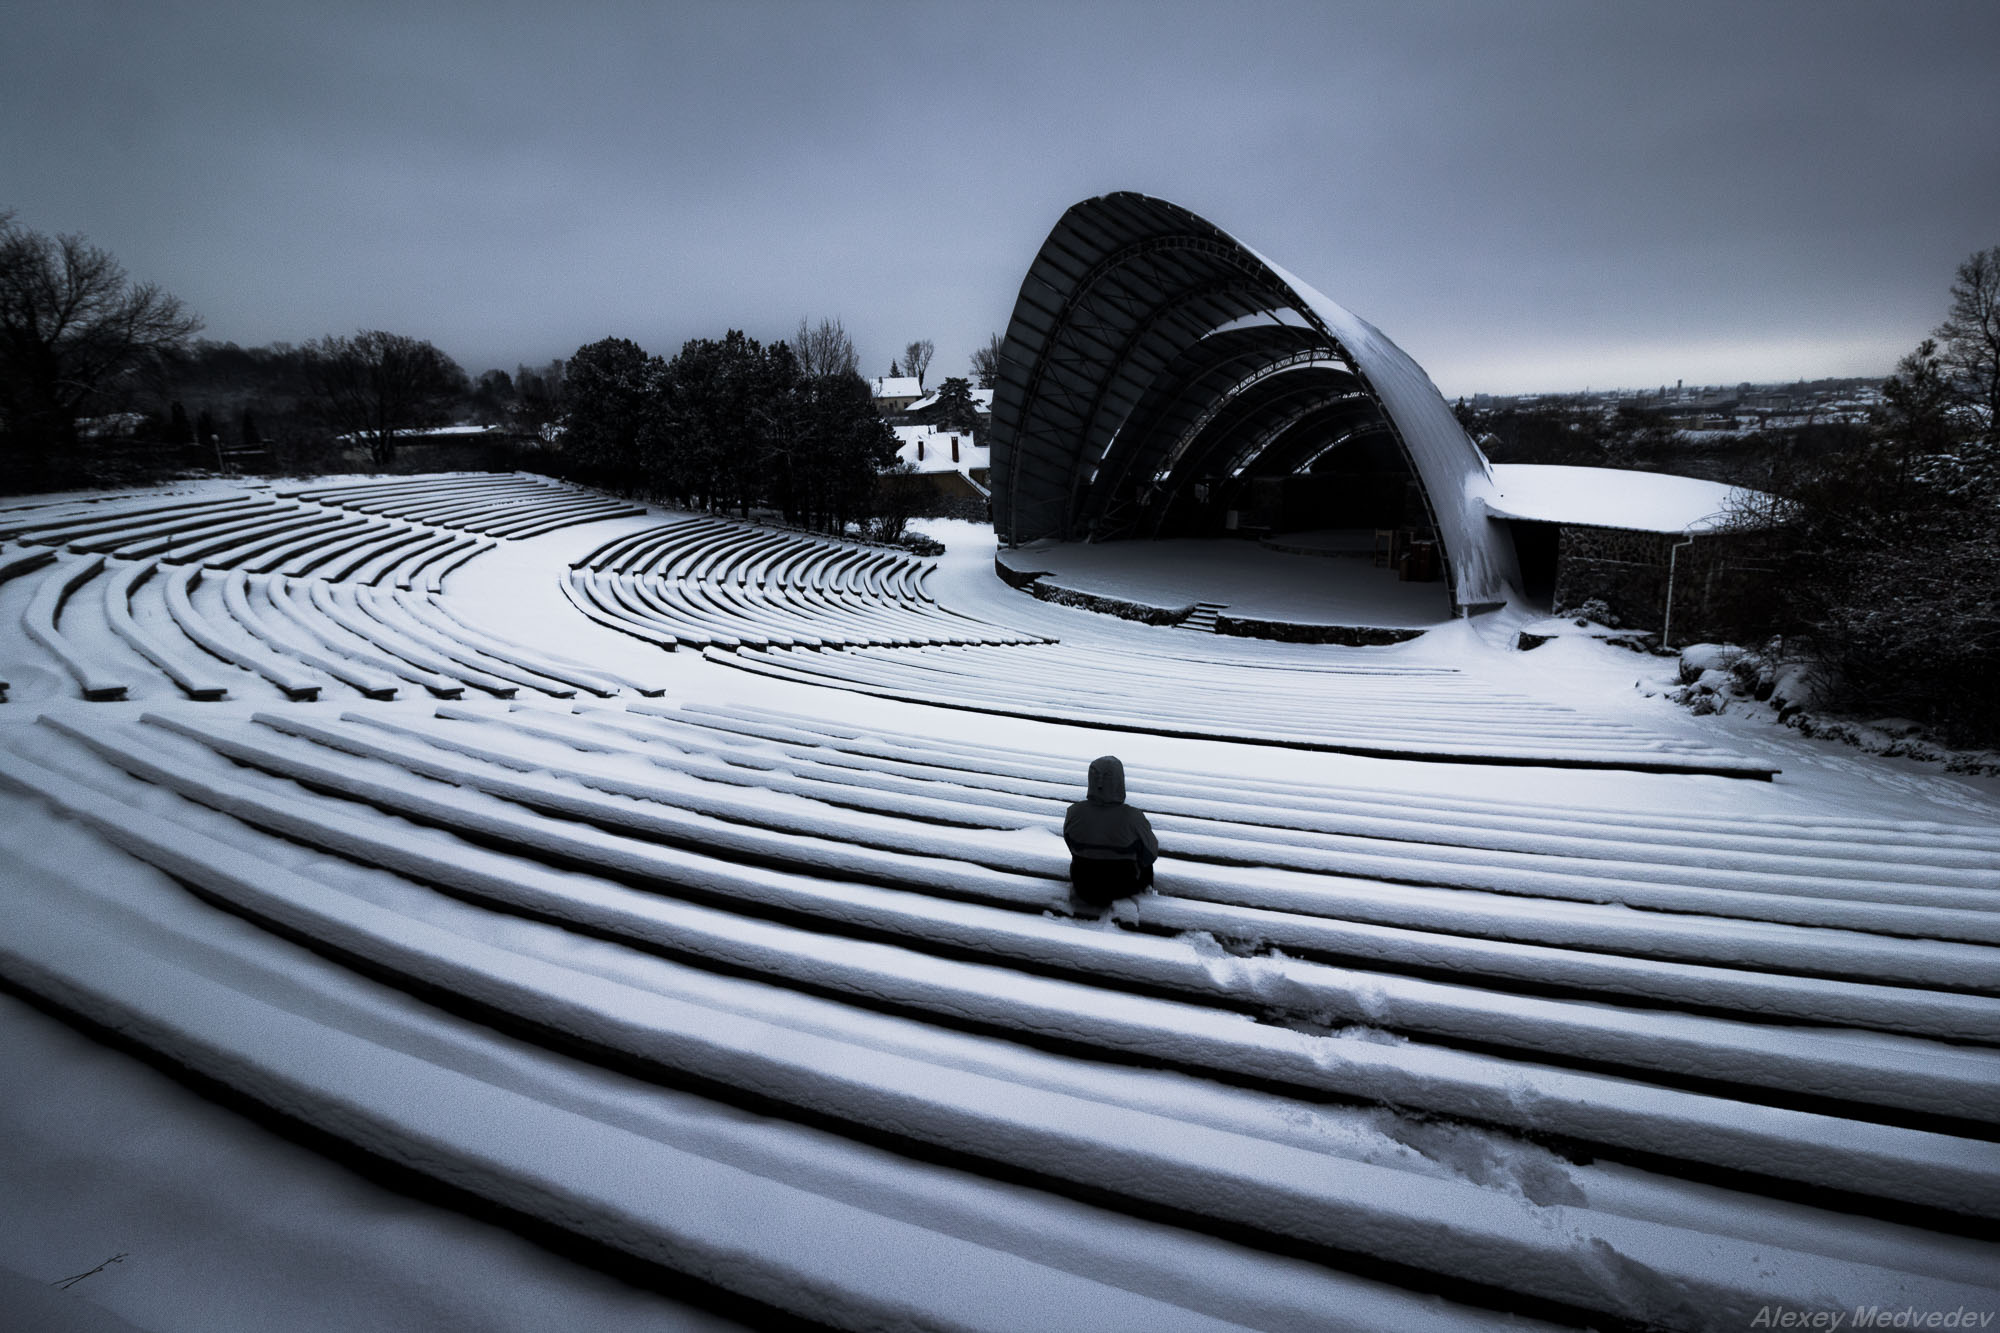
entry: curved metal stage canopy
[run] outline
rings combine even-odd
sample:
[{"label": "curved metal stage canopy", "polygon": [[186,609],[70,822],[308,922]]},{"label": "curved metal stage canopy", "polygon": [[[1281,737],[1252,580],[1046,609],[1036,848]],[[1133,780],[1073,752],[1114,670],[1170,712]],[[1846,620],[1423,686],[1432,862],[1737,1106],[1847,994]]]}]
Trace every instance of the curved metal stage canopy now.
[{"label": "curved metal stage canopy", "polygon": [[1116,193],[1077,203],[1062,216],[1028,270],[1007,331],[993,409],[991,490],[999,540],[1012,546],[1042,538],[1110,540],[1221,531],[1226,511],[1242,512],[1253,494],[1297,517],[1292,527],[1401,527],[1436,539],[1453,603],[1460,609],[1502,601],[1518,578],[1511,541],[1482,505],[1494,489],[1489,466],[1420,366],[1379,331],[1203,219],[1169,202],[1134,193]]}]

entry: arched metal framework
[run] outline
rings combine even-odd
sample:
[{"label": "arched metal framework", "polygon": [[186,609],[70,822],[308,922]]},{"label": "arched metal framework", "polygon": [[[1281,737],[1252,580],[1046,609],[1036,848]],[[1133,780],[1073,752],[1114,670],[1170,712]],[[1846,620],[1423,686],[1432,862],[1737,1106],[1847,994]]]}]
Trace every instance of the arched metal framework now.
[{"label": "arched metal framework", "polygon": [[1004,342],[993,410],[991,493],[1001,542],[1152,536],[1179,496],[1202,478],[1288,475],[1354,440],[1391,441],[1417,482],[1441,547],[1455,606],[1503,601],[1516,578],[1512,548],[1481,502],[1493,489],[1489,467],[1421,368],[1377,330],[1201,218],[1171,203],[1129,192],[1085,200],[1065,212],[1027,271]]}]

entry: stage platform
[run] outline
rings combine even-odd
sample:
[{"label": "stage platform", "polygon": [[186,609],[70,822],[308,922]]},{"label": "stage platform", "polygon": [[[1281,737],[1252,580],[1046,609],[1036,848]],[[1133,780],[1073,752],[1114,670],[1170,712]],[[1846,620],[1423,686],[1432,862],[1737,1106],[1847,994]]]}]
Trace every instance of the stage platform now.
[{"label": "stage platform", "polygon": [[1396,570],[1375,565],[1373,529],[1289,533],[1265,539],[1228,538],[1040,544],[998,551],[998,563],[1018,575],[1046,571],[1046,584],[1095,596],[1172,609],[1205,604],[1230,617],[1302,625],[1421,630],[1451,619],[1452,613],[1445,582],[1400,582]]}]

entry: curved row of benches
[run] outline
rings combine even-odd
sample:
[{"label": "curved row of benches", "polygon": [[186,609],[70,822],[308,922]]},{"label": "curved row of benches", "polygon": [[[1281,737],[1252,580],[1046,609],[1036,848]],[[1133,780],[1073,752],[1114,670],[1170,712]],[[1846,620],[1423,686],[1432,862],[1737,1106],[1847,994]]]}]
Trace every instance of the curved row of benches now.
[{"label": "curved row of benches", "polygon": [[518,475],[481,475],[410,478],[283,491],[289,497],[366,513],[516,539],[527,538],[574,525],[645,514],[645,507],[610,499],[545,479]]},{"label": "curved row of benches", "polygon": [[[511,639],[478,625],[423,587],[381,587],[149,560],[110,562],[101,554],[56,555],[54,551],[26,548],[0,553],[0,584],[21,575],[35,581],[19,617],[24,637],[48,654],[89,700],[118,700],[139,689],[156,669],[192,700],[221,699],[237,681],[231,666],[260,677],[289,698],[309,699],[342,685],[370,698],[390,698],[412,684],[442,698],[457,698],[468,688],[505,698],[524,688],[564,699],[581,692],[607,697],[625,690],[656,694],[658,690]],[[81,614],[92,647],[79,646],[75,617]]]},{"label": "curved row of benches", "polygon": [[582,613],[595,622],[667,648],[818,648],[859,646],[1014,645],[1049,641],[984,622],[940,606],[924,587],[935,563],[896,552],[715,519],[693,518],[616,537],[574,561],[563,578],[563,592]]},{"label": "curved row of benches", "polygon": [[[235,722],[186,710],[50,723],[0,751],[0,788],[54,808],[262,931],[203,929],[171,880],[122,889],[113,932],[89,893],[50,872],[16,886],[0,972],[308,1125],[552,1225],[808,1318],[881,1326],[921,1288],[895,1265],[942,1234],[970,1244],[968,1326],[1002,1326],[1032,1304],[1049,1327],[1186,1326],[1195,1311],[1225,1309],[1262,1327],[1317,1327],[1355,1309],[1390,1327],[1479,1316],[1466,1305],[1399,1306],[1409,1289],[1568,1323],[1693,1328],[1749,1322],[1764,1305],[1984,1308],[2000,1251],[1970,1237],[2000,1218],[2000,843],[1987,827],[1760,813],[1604,812],[1263,779],[1220,791],[1212,773],[1132,769],[1132,799],[1153,811],[1164,845],[1156,892],[1095,923],[1068,917],[1059,824],[1080,767],[1062,756],[846,727],[744,706],[445,706],[430,719],[366,709],[315,722],[292,710]],[[1034,1266],[1056,1252],[1163,1304],[1143,1311]],[[229,967],[190,963],[174,941],[193,936]],[[744,1191],[744,1212],[715,1207],[716,1187]],[[823,1210],[862,1197],[861,1216]]]},{"label": "curved row of benches", "polygon": [[612,539],[571,563],[571,568],[672,580],[688,580],[760,587],[795,588],[823,594],[845,594],[913,603],[935,603],[927,585],[937,563],[905,552],[699,516]]},{"label": "curved row of benches", "polygon": [[1087,646],[1047,643],[1002,651],[988,647],[930,648],[901,652],[801,653],[779,644],[755,654],[708,653],[713,662],[779,679],[829,686],[898,700],[1129,731],[1230,740],[1385,757],[1467,762],[1707,773],[1769,779],[1775,766],[1477,683],[1460,673],[1359,666],[1273,668],[1169,657],[1152,658]]},{"label": "curved row of benches", "polygon": [[495,538],[247,496],[169,506],[138,505],[10,526],[6,531],[18,542],[136,561],[161,560],[227,569],[441,590],[444,578],[461,564],[495,545]]}]

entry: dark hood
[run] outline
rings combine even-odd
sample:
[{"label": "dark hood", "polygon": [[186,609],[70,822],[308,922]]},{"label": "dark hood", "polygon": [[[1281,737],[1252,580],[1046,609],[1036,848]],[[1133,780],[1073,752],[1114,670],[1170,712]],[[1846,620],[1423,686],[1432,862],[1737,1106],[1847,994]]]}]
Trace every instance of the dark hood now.
[{"label": "dark hood", "polygon": [[1124,774],[1121,760],[1117,757],[1106,755],[1093,760],[1089,767],[1088,776],[1087,797],[1089,801],[1106,804],[1119,804],[1124,802],[1126,794]]}]

